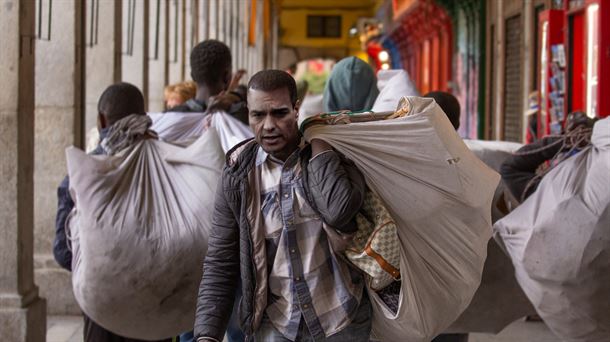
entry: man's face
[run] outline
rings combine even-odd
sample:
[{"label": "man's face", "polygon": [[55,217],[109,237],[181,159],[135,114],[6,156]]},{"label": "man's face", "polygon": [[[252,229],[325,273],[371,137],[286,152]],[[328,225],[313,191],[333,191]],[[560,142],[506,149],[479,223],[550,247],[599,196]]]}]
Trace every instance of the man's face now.
[{"label": "man's face", "polygon": [[283,88],[270,91],[249,89],[247,102],[249,111],[249,123],[255,135],[256,141],[260,144],[264,151],[281,160],[285,160],[297,147],[300,139],[297,124],[298,113],[297,108],[293,107],[290,98],[288,89]]}]

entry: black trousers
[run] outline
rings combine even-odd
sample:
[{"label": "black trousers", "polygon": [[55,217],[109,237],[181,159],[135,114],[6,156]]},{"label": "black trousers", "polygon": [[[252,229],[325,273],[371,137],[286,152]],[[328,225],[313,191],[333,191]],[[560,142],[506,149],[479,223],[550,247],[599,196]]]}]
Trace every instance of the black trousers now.
[{"label": "black trousers", "polygon": [[[141,340],[123,337],[113,333],[96,324],[95,322],[86,316],[84,316],[84,342],[146,342]],[[158,342],[171,342],[172,340],[170,337],[169,339],[161,340]]]}]

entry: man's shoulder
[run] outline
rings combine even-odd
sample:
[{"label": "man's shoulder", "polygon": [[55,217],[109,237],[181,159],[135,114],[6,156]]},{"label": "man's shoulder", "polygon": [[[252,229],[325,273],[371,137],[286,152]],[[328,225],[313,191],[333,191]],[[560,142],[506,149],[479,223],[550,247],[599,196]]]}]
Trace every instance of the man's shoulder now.
[{"label": "man's shoulder", "polygon": [[258,143],[252,138],[243,141],[235,146],[230,150],[226,154],[226,165],[225,172],[235,173],[239,172],[243,172],[247,171],[249,163],[255,159],[256,153],[258,149]]}]

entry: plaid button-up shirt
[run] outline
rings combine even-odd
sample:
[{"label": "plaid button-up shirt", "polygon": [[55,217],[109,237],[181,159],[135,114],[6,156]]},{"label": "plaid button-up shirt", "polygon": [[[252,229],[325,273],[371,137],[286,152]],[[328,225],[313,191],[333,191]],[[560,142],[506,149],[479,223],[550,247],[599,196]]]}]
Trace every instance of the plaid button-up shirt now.
[{"label": "plaid button-up shirt", "polygon": [[276,329],[288,339],[296,340],[299,324],[303,318],[311,334],[317,340],[321,340],[336,333],[350,324],[352,317],[356,312],[362,295],[363,285],[361,275],[333,253],[320,217],[307,202],[303,188],[298,149],[284,162],[276,159],[259,149],[256,165],[260,176],[260,189],[253,189],[255,193],[260,193],[266,241],[266,247],[269,277],[269,299],[265,314]]}]

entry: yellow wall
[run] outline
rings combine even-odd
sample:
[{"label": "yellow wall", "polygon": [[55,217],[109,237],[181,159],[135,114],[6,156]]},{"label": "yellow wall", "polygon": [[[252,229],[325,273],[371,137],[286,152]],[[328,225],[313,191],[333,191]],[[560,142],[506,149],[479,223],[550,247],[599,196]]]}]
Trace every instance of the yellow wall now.
[{"label": "yellow wall", "polygon": [[[350,38],[348,32],[350,28],[354,25],[359,17],[366,17],[371,14],[362,10],[346,12],[338,10],[331,10],[327,9],[323,10],[303,9],[297,10],[282,10],[280,17],[281,33],[282,31],[281,42],[282,46],[315,47],[323,48],[328,47],[339,47],[344,48],[349,47],[355,49],[359,48],[359,42],[357,37]],[[332,38],[307,38],[307,15],[338,15],[342,16],[341,23],[342,27],[341,34],[341,38],[336,39]]]}]

